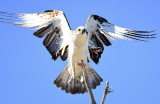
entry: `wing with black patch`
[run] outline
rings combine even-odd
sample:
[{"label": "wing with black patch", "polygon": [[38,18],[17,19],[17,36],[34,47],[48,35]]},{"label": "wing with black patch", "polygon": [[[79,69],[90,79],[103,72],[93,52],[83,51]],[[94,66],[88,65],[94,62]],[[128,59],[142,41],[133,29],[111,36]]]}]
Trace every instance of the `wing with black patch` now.
[{"label": "wing with black patch", "polygon": [[88,46],[90,54],[90,57],[97,65],[99,61],[99,58],[101,58],[101,54],[103,53],[104,48],[102,43],[97,37],[94,33],[91,38],[91,42],[93,42],[91,46],[90,44],[89,48]]},{"label": "wing with black patch", "polygon": [[42,13],[34,13],[30,14],[26,13],[14,13],[0,12],[0,22],[3,22],[17,25],[23,27],[28,27],[32,29],[33,30],[40,29],[35,32],[34,31],[34,35],[40,38],[45,37],[43,43],[46,48],[52,56],[53,59],[55,60],[60,56],[62,60],[66,60],[68,56],[68,48],[69,44],[68,42],[70,41],[71,37],[70,33],[71,29],[66,18],[64,13],[62,11],[54,10],[48,10]]},{"label": "wing with black patch", "polygon": [[[104,18],[97,15],[90,15],[85,25],[86,30],[87,29],[89,36],[89,41],[93,41],[93,43],[97,42],[97,38],[98,39],[100,43],[106,45],[106,46],[110,46],[111,45],[111,41],[110,43],[109,39],[115,40],[114,38],[120,39],[121,40],[138,41],[147,41],[146,39],[156,38],[155,37],[156,34],[153,34],[151,33],[155,31],[138,31],[132,30],[125,28],[119,27],[110,23]],[[90,55],[90,56],[95,63],[97,63],[99,58],[100,58],[100,54],[102,54],[103,50],[101,53],[100,51],[98,55],[96,55],[94,51],[92,51],[89,47]],[[98,46],[101,47],[103,49],[102,45]],[[94,38],[96,39],[93,39]]]},{"label": "wing with black patch", "polygon": [[[66,58],[68,57],[68,53],[67,55],[68,49],[67,51],[68,44],[67,46],[62,48],[61,47],[62,40],[61,37],[62,39],[61,35],[60,30],[59,28],[55,27],[52,32],[47,35],[43,42],[43,44],[49,52],[51,55],[53,57],[51,58],[55,60],[60,56],[63,61],[67,59]],[[62,52],[63,48],[65,49],[64,54],[62,54]]]}]

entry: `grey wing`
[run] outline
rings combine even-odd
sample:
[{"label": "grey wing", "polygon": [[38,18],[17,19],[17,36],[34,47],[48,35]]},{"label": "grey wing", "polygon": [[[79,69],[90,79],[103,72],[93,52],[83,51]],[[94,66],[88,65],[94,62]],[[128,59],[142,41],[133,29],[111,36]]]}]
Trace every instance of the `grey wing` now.
[{"label": "grey wing", "polygon": [[[42,13],[37,13],[29,14],[21,13],[11,14],[4,12],[0,12],[0,17],[1,15],[0,22],[3,22],[17,25],[23,27],[31,27],[32,30],[39,29],[38,31],[34,32],[34,35],[40,38],[46,36],[43,42],[43,44],[52,56],[53,59],[55,60],[60,56],[62,60],[66,60],[68,56],[68,50],[69,42],[71,37],[70,32],[71,29],[65,16],[63,12],[62,11],[54,10],[48,10]],[[15,22],[16,21],[18,22]]]},{"label": "grey wing", "polygon": [[[44,39],[43,44],[49,52],[51,55],[53,60],[54,59],[55,60],[60,56],[63,61],[67,59],[68,55],[68,47],[67,49],[68,45],[67,43],[65,47],[62,47],[62,43],[61,45],[62,41],[61,37],[62,38],[61,36],[60,29],[60,28],[55,27],[51,33],[47,34],[46,38]],[[64,50],[64,53],[62,53],[62,50]]]},{"label": "grey wing", "polygon": [[[90,58],[96,63],[98,63],[102,53],[104,49],[103,44],[110,47],[111,43],[109,40],[110,39],[115,40],[115,38],[122,40],[137,41],[148,41],[145,39],[155,38],[155,36],[153,36],[157,34],[147,34],[155,31],[138,31],[132,30],[125,28],[119,27],[110,23],[104,18],[97,15],[90,15],[85,25],[86,30],[87,29],[89,36],[89,41],[93,41],[92,42],[93,45],[89,45]],[[97,46],[97,48],[101,48],[102,51],[98,51],[98,52],[94,50],[92,46]]]}]

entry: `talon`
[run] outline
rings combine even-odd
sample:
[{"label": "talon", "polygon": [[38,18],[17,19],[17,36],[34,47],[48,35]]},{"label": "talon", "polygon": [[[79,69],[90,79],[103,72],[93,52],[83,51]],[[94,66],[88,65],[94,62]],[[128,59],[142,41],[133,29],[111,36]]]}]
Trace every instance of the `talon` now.
[{"label": "talon", "polygon": [[76,63],[81,66],[82,66],[82,63],[80,62]]},{"label": "talon", "polygon": [[[82,63],[80,62],[76,63],[80,66],[82,66]],[[84,66],[86,66],[85,63]]]}]

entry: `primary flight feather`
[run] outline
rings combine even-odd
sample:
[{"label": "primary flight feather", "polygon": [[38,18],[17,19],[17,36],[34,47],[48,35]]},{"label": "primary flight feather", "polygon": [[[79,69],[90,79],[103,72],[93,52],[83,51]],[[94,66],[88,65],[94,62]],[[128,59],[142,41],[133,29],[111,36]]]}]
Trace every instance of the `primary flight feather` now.
[{"label": "primary flight feather", "polygon": [[94,70],[89,64],[90,60],[92,59],[97,65],[102,53],[103,53],[104,47],[103,45],[110,46],[111,44],[112,43],[108,40],[110,39],[115,40],[115,38],[123,40],[136,41],[146,41],[146,39],[151,38],[155,38],[154,35],[156,34],[147,34],[155,31],[138,31],[132,30],[125,28],[119,27],[110,23],[104,18],[97,15],[90,15],[84,27],[82,26],[78,27],[76,30],[72,30],[69,25],[67,19],[62,11],[56,10],[48,10],[42,13],[36,13],[30,14],[20,13],[12,14],[4,12],[0,12],[0,22],[4,22],[6,23],[18,25],[22,27],[28,27],[32,29],[33,30],[39,29],[38,31],[34,32],[34,35],[40,38],[45,37],[43,44],[49,52],[54,60],[56,60],[59,56],[63,61],[67,59],[68,59],[68,64],[54,82],[58,88],[59,87],[63,89],[61,90],[64,90],[68,93],[74,94],[87,92],[87,90],[84,83],[84,79],[81,66],[79,64],[83,59],[88,76],[89,83],[92,89],[95,89],[103,80]]}]

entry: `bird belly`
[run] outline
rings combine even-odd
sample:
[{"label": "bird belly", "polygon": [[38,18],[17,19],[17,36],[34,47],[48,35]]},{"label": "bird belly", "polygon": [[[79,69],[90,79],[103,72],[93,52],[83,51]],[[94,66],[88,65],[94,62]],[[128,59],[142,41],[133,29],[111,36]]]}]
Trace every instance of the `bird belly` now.
[{"label": "bird belly", "polygon": [[73,58],[75,61],[76,62],[81,62],[81,60],[85,60],[85,49],[84,48],[76,47],[75,46],[74,55],[73,53]]},{"label": "bird belly", "polygon": [[[75,74],[75,77],[80,77],[82,73],[81,72],[82,67],[79,65],[77,64],[82,62],[80,61],[83,60],[85,64],[86,61],[87,63],[86,58],[87,60],[86,56],[87,58],[86,53],[86,44],[85,43],[81,43],[77,41],[71,45],[70,45],[69,49],[70,47],[69,51],[70,49],[69,55],[69,59],[70,57],[69,62],[70,63],[72,64],[70,64],[71,66],[70,72],[72,70],[74,70]],[[75,69],[72,69],[73,68]]]},{"label": "bird belly", "polygon": [[85,61],[86,60],[85,57],[85,48],[76,46],[75,49],[74,56],[73,54],[73,59],[75,63],[75,76],[80,76],[81,74],[81,69],[82,69],[80,65],[77,64],[82,62],[81,61],[81,60]]}]

